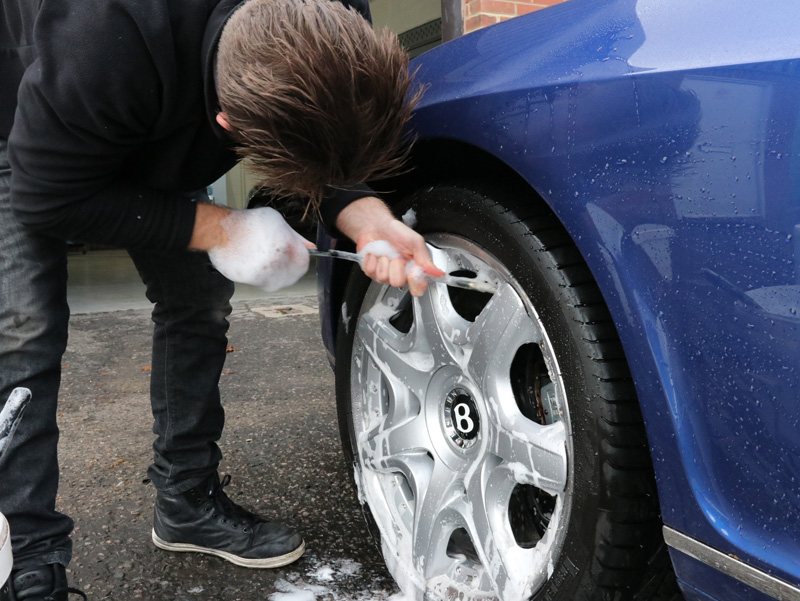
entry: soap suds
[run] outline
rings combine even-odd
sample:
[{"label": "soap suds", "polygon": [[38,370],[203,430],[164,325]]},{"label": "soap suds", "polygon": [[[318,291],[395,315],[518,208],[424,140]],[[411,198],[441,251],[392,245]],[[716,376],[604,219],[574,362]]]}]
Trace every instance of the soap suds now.
[{"label": "soap suds", "polygon": [[350,317],[347,311],[347,303],[345,302],[342,304],[341,315],[345,331],[345,335],[349,333],[349,325]]},{"label": "soap suds", "polygon": [[402,218],[402,222],[407,226],[413,229],[417,223],[417,218],[416,213],[414,209],[410,209],[403,214]]},{"label": "soap suds", "polygon": [[233,211],[221,222],[229,237],[228,244],[211,249],[208,254],[214,267],[232,281],[253,285],[270,292],[292,285],[307,272],[309,264],[309,255],[304,238],[294,231],[277,211],[266,206],[256,209]]},{"label": "soap suds", "polygon": [[428,275],[424,271],[422,267],[418,265],[415,261],[411,260],[406,265],[406,272],[408,279],[421,284],[429,279]]},{"label": "soap suds", "polygon": [[[402,258],[402,256],[388,241],[382,240],[378,240],[369,243],[362,248],[358,254],[362,263],[367,254],[371,254],[378,257],[385,256],[391,259]],[[406,262],[405,270],[408,278],[420,284],[432,280],[414,260],[410,260]]]},{"label": "soap suds", "polygon": [[358,254],[362,261],[369,253],[378,257],[386,256],[391,259],[402,258],[402,256],[388,241],[382,240],[376,240],[365,245],[358,253]]},{"label": "soap suds", "polygon": [[324,562],[313,556],[306,556],[303,563],[310,564],[305,574],[290,572],[275,582],[276,591],[268,596],[268,601],[390,601],[388,600],[401,601],[396,596],[396,589],[386,590],[376,583],[373,587],[366,586],[366,590],[356,590],[353,580],[361,575],[361,563],[348,559],[337,559]]}]

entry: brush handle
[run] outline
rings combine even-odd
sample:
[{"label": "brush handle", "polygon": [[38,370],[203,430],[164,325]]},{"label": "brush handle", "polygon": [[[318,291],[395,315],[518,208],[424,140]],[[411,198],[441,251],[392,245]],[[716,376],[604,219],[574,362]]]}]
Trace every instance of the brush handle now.
[{"label": "brush handle", "polygon": [[361,263],[362,257],[356,253],[331,249],[327,250],[320,250],[315,248],[311,248],[308,253],[312,256],[338,258],[354,262]]},{"label": "brush handle", "polygon": [[[491,283],[471,278],[461,276],[445,275],[446,276],[436,277],[427,276],[430,281],[443,283],[449,286],[493,294],[497,291],[497,287]],[[361,264],[362,258],[359,254],[350,252],[331,249],[327,250],[319,250],[314,248],[309,250],[310,256],[317,256],[343,259]]]}]

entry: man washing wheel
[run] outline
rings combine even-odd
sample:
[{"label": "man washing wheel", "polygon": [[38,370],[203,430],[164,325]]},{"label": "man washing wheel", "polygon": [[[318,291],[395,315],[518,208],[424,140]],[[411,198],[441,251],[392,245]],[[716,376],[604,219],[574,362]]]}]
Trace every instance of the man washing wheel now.
[{"label": "man washing wheel", "polygon": [[368,0],[182,0],[3,0],[5,26],[0,29],[0,354],[0,400],[19,385],[31,389],[33,397],[1,468],[0,509],[10,522],[15,564],[11,579],[13,599],[65,601],[68,596],[65,567],[70,562],[72,519],[54,510],[58,481],[56,411],[61,359],[67,340],[66,240],[110,244],[128,249],[155,305],[151,397],[154,419],[154,460],[147,473],[157,489],[153,541],[163,549],[207,552],[248,567],[278,567],[298,559],[305,548],[301,537],[290,528],[252,514],[227,498],[217,472],[223,419],[218,383],[225,356],[227,323],[234,280],[274,289],[297,280],[308,268],[307,243],[271,209],[235,211],[209,203],[195,192],[222,176],[243,155],[275,194],[303,195],[331,230],[355,240],[359,248],[374,240],[388,240],[403,258],[367,257],[363,268],[371,278],[422,293],[425,283],[407,282],[404,263],[412,258],[431,275],[437,275],[421,237],[396,219],[364,182],[394,169],[403,153],[403,129],[415,101],[405,54],[391,35],[376,35],[369,26]]}]

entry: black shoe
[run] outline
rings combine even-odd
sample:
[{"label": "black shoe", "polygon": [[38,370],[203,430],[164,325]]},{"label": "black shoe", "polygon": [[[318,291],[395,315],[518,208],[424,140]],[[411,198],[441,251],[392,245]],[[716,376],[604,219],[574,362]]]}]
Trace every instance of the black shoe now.
[{"label": "black shoe", "polygon": [[254,568],[272,568],[286,565],[300,558],[305,550],[305,545],[301,537],[291,529],[278,523],[266,521],[236,504],[228,498],[223,489],[230,481],[230,475],[225,476],[221,482],[216,472],[197,487],[178,495],[157,494],[152,539],[157,547],[170,551],[206,553],[220,557],[240,566]]},{"label": "black shoe", "polygon": [[68,601],[69,594],[78,594],[86,601],[87,597],[84,593],[76,589],[68,587],[65,567],[59,564],[49,564],[27,569],[22,569],[12,573],[10,580],[10,601]]}]

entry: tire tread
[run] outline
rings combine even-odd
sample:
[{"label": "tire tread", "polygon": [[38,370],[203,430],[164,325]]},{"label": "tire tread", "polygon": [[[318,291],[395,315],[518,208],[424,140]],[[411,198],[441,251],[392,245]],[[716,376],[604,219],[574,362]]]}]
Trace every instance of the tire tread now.
[{"label": "tire tread", "polygon": [[660,545],[660,517],[651,458],[643,420],[629,368],[615,325],[600,290],[580,252],[563,226],[551,212],[538,213],[521,208],[517,223],[526,228],[525,239],[543,260],[545,255],[561,280],[560,289],[572,313],[569,317],[583,333],[582,337],[590,349],[594,376],[599,383],[600,393],[593,399],[599,409],[600,452],[603,456],[604,497],[611,508],[597,526],[597,534],[602,542],[598,545],[592,574],[596,587],[592,599],[632,599],[653,550],[645,547]]}]

